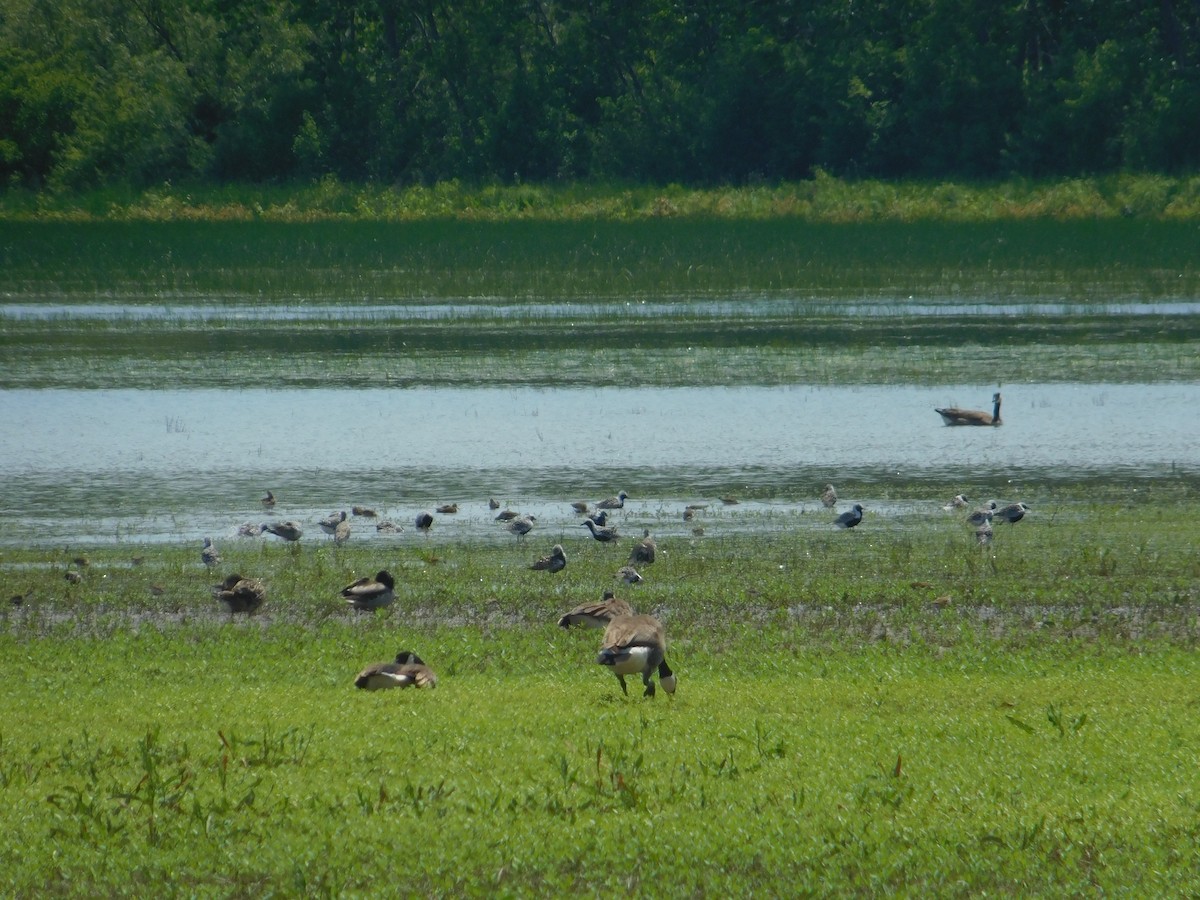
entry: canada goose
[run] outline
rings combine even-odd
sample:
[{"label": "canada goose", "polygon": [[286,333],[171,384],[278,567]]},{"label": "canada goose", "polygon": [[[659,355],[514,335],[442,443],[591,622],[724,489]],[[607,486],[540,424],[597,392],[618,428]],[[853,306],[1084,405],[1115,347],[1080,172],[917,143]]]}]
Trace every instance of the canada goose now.
[{"label": "canada goose", "polygon": [[373,577],[363,577],[342,589],[340,594],[354,610],[374,610],[391,605],[395,598],[394,589],[395,583],[393,578],[387,570],[381,570]]},{"label": "canada goose", "polygon": [[644,537],[635,544],[631,550],[629,561],[631,566],[636,564],[649,565],[654,563],[656,556],[657,548],[656,543],[648,529],[644,529]]},{"label": "canada goose", "polygon": [[616,540],[619,536],[616,527],[608,527],[598,528],[593,519],[586,519],[580,524],[589,528],[595,540],[604,543],[608,543]]},{"label": "canada goose", "polygon": [[423,687],[436,688],[437,678],[431,669],[412,651],[401,650],[393,662],[383,662],[370,665],[359,673],[355,681],[356,688],[372,691],[392,688]]},{"label": "canada goose", "polygon": [[823,504],[827,508],[832,508],[836,505],[838,498],[835,488],[832,484],[827,484],[823,490],[820,498]]},{"label": "canada goose", "polygon": [[936,412],[940,415],[947,426],[998,426],[1002,424],[1000,415],[1001,403],[1001,394],[998,392],[993,395],[993,411],[990,415],[982,411],[970,410],[955,408],[935,408]]},{"label": "canada goose", "polygon": [[377,513],[375,509],[363,506],[356,505],[351,508],[352,515],[361,517],[372,518],[376,517]]},{"label": "canada goose", "polygon": [[611,668],[621,685],[623,693],[627,695],[626,675],[641,674],[645,687],[644,696],[652,698],[656,694],[653,678],[656,669],[663,689],[672,695],[675,691],[677,679],[665,660],[665,630],[660,621],[650,615],[622,615],[614,618],[607,625],[597,663]]},{"label": "canada goose", "polygon": [[335,544],[340,546],[346,543],[349,539],[351,535],[351,523],[347,520],[343,520],[337,524],[333,536]]},{"label": "canada goose", "polygon": [[567,562],[563,548],[560,544],[555,544],[552,549],[550,555],[540,558],[528,567],[532,570],[541,571],[547,571],[554,573],[562,571],[566,566]]},{"label": "canada goose", "polygon": [[420,512],[415,518],[415,527],[420,531],[427,533],[431,528],[434,522],[432,514],[425,512]]},{"label": "canada goose", "polygon": [[986,505],[975,510],[967,516],[967,522],[972,525],[979,526],[991,521],[997,505],[994,500],[989,502]]},{"label": "canada goose", "polygon": [[264,523],[261,527],[261,531],[273,534],[287,541],[292,542],[298,541],[302,537],[302,532],[298,524],[292,521],[275,523]]},{"label": "canada goose", "polygon": [[625,491],[621,491],[614,497],[610,497],[600,501],[596,504],[597,508],[602,510],[611,509],[622,509],[628,496]]},{"label": "canada goose", "polygon": [[616,597],[612,590],[604,590],[602,601],[580,604],[558,620],[558,626],[567,629],[572,625],[600,628],[606,628],[611,620],[618,616],[633,616],[633,610],[627,602]]},{"label": "canada goose", "polygon": [[506,528],[520,539],[529,533],[533,528],[536,517],[531,515],[520,516],[507,523]]},{"label": "canada goose", "polygon": [[969,498],[962,494],[957,494],[942,508],[948,511],[965,508],[969,502]]},{"label": "canada goose", "polygon": [[847,529],[852,528],[861,523],[863,516],[863,508],[861,504],[855,504],[852,509],[841,514],[833,523],[838,529]]},{"label": "canada goose", "polygon": [[339,512],[331,513],[330,515],[319,520],[319,527],[328,535],[334,535],[339,524],[346,520],[346,511]]},{"label": "canada goose", "polygon": [[589,504],[585,501],[576,501],[571,503],[571,506],[574,512],[586,515],[589,511]]},{"label": "canada goose", "polygon": [[237,613],[252,614],[264,603],[266,595],[265,586],[261,580],[253,578],[244,578],[239,574],[231,574],[212,589],[213,596],[231,616]]},{"label": "canada goose", "polygon": [[213,544],[210,537],[203,538],[203,547],[201,551],[201,559],[205,566],[211,568],[220,562],[221,558],[217,549]]},{"label": "canada goose", "polygon": [[458,503],[451,503],[438,506],[435,511],[440,514],[456,514],[458,511]]},{"label": "canada goose", "polygon": [[272,491],[267,490],[265,494],[260,501],[263,507],[268,508],[274,507],[276,503],[275,497]]},{"label": "canada goose", "polygon": [[1006,505],[1006,506],[996,510],[995,515],[1002,518],[1011,524],[1014,524],[1022,519],[1026,513],[1030,510],[1029,506],[1023,502]]},{"label": "canada goose", "polygon": [[614,577],[618,578],[630,585],[641,583],[643,579],[633,566],[626,566],[620,567]]}]

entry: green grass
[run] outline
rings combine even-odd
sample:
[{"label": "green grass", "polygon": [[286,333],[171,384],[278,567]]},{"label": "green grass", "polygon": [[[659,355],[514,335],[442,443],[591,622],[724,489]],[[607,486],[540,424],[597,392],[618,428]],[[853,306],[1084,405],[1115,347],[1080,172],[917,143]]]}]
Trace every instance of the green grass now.
[{"label": "green grass", "polygon": [[[225,542],[223,567],[266,578],[270,596],[261,616],[230,622],[214,609],[194,547],[93,547],[79,586],[60,578],[79,551],[5,550],[0,575],[8,594],[35,590],[0,619],[0,825],[10,837],[0,855],[9,893],[245,895],[443,894],[836,895],[1096,894],[1188,895],[1200,884],[1200,801],[1195,778],[1200,580],[1195,499],[1077,502],[1002,530],[984,551],[955,518],[844,533],[775,533],[664,540],[646,584],[622,592],[665,620],[680,687],[675,697],[622,697],[615,680],[594,663],[599,633],[556,629],[555,616],[611,582],[621,552],[580,542],[560,577],[527,570],[536,548],[433,540],[388,551]],[[438,690],[364,694],[351,685],[358,668],[414,648],[439,672]],[[399,576],[398,605],[380,615],[350,616],[335,594],[342,583],[383,563]]]}]

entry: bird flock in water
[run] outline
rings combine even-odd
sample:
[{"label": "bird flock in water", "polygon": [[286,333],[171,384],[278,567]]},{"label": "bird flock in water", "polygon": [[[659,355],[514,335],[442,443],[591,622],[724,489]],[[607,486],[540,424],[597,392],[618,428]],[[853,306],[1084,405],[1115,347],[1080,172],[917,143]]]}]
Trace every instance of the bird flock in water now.
[{"label": "bird flock in water", "polygon": [[[607,589],[600,601],[581,604],[560,617],[559,627],[583,626],[605,630],[596,662],[608,668],[618,680],[623,693],[627,693],[626,676],[641,675],[646,698],[656,696],[655,680],[669,695],[676,691],[676,677],[666,659],[666,634],[662,622],[650,615],[636,613],[629,604]],[[393,661],[370,664],[357,675],[354,685],[363,690],[436,686],[438,680],[430,667],[412,650],[401,650]],[[212,589],[213,596],[230,615],[255,613],[266,602],[266,588],[262,580],[231,573]],[[386,569],[347,584],[339,593],[351,610],[369,612],[389,607],[395,600],[395,579]],[[611,545],[622,538],[616,526],[608,523],[609,511],[623,509],[629,496],[623,491],[590,507],[585,500],[570,504],[574,512],[585,517],[579,526],[587,528],[595,541]],[[1024,501],[1001,506],[993,500],[965,514],[980,546],[993,541],[993,522],[1018,523],[1031,509]],[[632,545],[627,564],[619,568],[615,576],[629,586],[644,580],[637,568],[654,564],[658,547],[648,528],[643,530],[643,536]],[[1000,393],[994,394],[992,413],[954,408],[935,408],[947,426],[1000,426]],[[304,534],[299,523],[291,520],[241,525],[237,532],[243,536],[274,535],[288,542],[298,542]],[[534,529],[537,518],[507,509],[498,512],[494,519],[521,540]],[[316,524],[340,546],[350,538],[351,527],[345,510],[320,519]],[[555,544],[548,553],[528,565],[530,570],[557,573],[567,568],[567,558],[562,544]],[[857,503],[834,518],[832,526],[846,531],[862,524],[865,508]],[[221,562],[220,554],[210,537],[204,537],[200,560],[211,570]],[[824,508],[834,509],[839,503],[836,487],[827,483],[819,495]],[[970,498],[958,493],[942,508],[959,513],[970,508]],[[429,533],[436,519],[427,511],[415,516],[414,525],[419,532]],[[375,526],[382,534],[404,530],[391,521],[382,520]],[[357,517],[378,518],[375,510],[355,505],[350,511]],[[264,510],[272,510],[277,502],[272,490],[260,498]],[[436,507],[437,514],[452,515],[459,511],[457,502]],[[687,505],[683,519],[690,522],[704,504]],[[67,572],[68,581],[81,580],[78,571]],[[492,512],[500,508],[495,499],[488,502]],[[738,500],[724,496],[723,503],[734,504]]]}]

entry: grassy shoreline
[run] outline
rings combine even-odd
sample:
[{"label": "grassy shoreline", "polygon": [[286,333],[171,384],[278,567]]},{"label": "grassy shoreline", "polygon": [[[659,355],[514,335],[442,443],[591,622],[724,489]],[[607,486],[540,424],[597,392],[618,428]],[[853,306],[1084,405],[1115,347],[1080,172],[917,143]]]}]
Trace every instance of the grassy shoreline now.
[{"label": "grassy shoreline", "polygon": [[797,219],[817,223],[910,222],[930,221],[977,222],[1040,220],[1067,221],[1132,218],[1181,222],[1200,222],[1200,176],[1124,175],[1037,180],[1019,179],[996,182],[849,181],[820,173],[810,181],[737,187],[687,188],[678,185],[564,184],[473,185],[455,181],[407,187],[344,183],[330,177],[316,183],[280,185],[162,185],[144,188],[114,187],[76,194],[10,189],[0,193],[0,221],[282,222],[303,223],[330,221],[389,222],[440,221],[493,222],[536,221],[631,221],[671,218],[722,220]]}]

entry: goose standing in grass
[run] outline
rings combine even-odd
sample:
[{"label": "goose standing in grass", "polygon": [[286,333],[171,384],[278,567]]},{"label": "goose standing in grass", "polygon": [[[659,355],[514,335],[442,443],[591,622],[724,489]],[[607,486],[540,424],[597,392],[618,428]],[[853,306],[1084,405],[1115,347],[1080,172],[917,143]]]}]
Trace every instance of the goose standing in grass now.
[{"label": "goose standing in grass", "polygon": [[213,596],[231,616],[238,613],[252,614],[261,607],[267,597],[264,583],[258,578],[244,578],[239,574],[231,574],[212,589]]},{"label": "goose standing in grass", "polygon": [[832,484],[827,484],[823,490],[820,498],[824,507],[828,508],[832,508],[836,506],[838,499],[837,492]]},{"label": "goose standing in grass", "polygon": [[629,562],[630,566],[639,565],[649,565],[654,563],[657,551],[656,543],[648,529],[644,529],[644,537],[634,545],[630,553]]},{"label": "goose standing in grass", "polygon": [[387,570],[381,570],[373,577],[363,577],[342,589],[340,593],[346,600],[350,607],[357,610],[373,610],[386,607],[392,604],[395,598],[394,589],[395,583],[393,578]]},{"label": "goose standing in grass", "polygon": [[563,546],[555,543],[549,555],[540,558],[529,566],[531,570],[555,573],[562,571],[566,566],[567,562]]},{"label": "goose standing in grass", "polygon": [[1031,508],[1023,502],[1019,502],[1007,505],[995,511],[995,516],[1002,518],[1010,524],[1014,524],[1020,521]]},{"label": "goose standing in grass", "polygon": [[947,426],[998,426],[1002,424],[1000,415],[1001,403],[1001,394],[998,392],[993,395],[993,410],[991,414],[981,411],[956,408],[935,408],[936,412],[940,415]]},{"label": "goose standing in grass", "polygon": [[623,615],[613,618],[607,625],[597,663],[611,668],[622,688],[623,694],[628,694],[625,676],[640,674],[645,687],[644,696],[653,698],[656,692],[653,677],[657,670],[660,684],[667,693],[674,694],[677,679],[665,660],[665,630],[660,621],[650,615]]},{"label": "goose standing in grass", "polygon": [[344,510],[339,512],[331,513],[330,515],[319,520],[318,524],[324,533],[333,536],[339,524],[345,522],[347,514]]},{"label": "goose standing in grass", "polygon": [[861,504],[855,504],[852,509],[841,514],[833,523],[838,529],[847,529],[854,528],[862,522],[864,508]]},{"label": "goose standing in grass", "polygon": [[969,504],[969,499],[965,495],[960,493],[954,496],[943,508],[944,510],[951,511],[964,508]]},{"label": "goose standing in grass", "polygon": [[436,688],[437,678],[431,669],[412,651],[402,650],[397,655],[394,661],[377,663],[369,666],[361,671],[354,682],[357,688],[371,691],[394,688],[421,687]]},{"label": "goose standing in grass", "polygon": [[427,512],[422,512],[416,516],[414,522],[417,530],[427,534],[432,527],[434,520],[433,515]]},{"label": "goose standing in grass", "polygon": [[506,528],[511,532],[516,535],[519,540],[525,537],[533,528],[537,517],[530,515],[520,516],[507,523]]},{"label": "goose standing in grass", "polygon": [[986,505],[975,510],[967,516],[967,522],[972,525],[979,526],[990,522],[994,514],[997,505],[995,501],[989,501]]},{"label": "goose standing in grass", "polygon": [[633,610],[627,602],[616,597],[612,590],[604,590],[602,601],[580,604],[558,620],[558,626],[568,630],[573,625],[598,628],[606,628],[611,620],[618,616],[633,616]]},{"label": "goose standing in grass", "polygon": [[201,559],[205,566],[211,568],[220,562],[221,558],[217,549],[213,544],[210,537],[203,538],[203,546],[201,552]]},{"label": "goose standing in grass", "polygon": [[276,504],[276,499],[272,491],[267,490],[265,494],[261,499],[261,503],[264,508],[273,508]]},{"label": "goose standing in grass", "polygon": [[302,536],[302,531],[297,523],[293,521],[285,521],[287,522],[269,523],[264,523],[261,527],[261,531],[270,533],[290,542],[298,541]]},{"label": "goose standing in grass", "polygon": [[617,495],[600,501],[596,504],[598,509],[604,510],[611,509],[622,509],[628,496],[625,491],[620,491]]},{"label": "goose standing in grass", "polygon": [[618,530],[614,527],[598,527],[592,519],[585,519],[580,525],[589,528],[594,539],[602,543],[611,543],[619,538]]},{"label": "goose standing in grass", "polygon": [[631,585],[641,583],[644,579],[633,566],[626,565],[620,568],[617,572],[614,577],[621,579],[625,583]]}]

